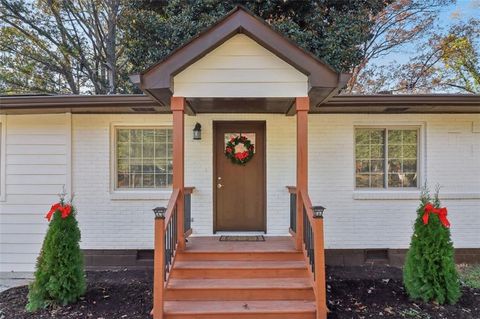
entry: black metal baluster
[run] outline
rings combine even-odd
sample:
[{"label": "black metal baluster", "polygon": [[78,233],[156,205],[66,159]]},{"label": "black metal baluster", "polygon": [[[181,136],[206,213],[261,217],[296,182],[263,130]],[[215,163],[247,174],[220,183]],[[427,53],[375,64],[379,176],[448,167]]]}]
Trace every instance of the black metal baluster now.
[{"label": "black metal baluster", "polygon": [[290,229],[294,232],[296,232],[296,203],[297,197],[295,193],[290,193]]}]

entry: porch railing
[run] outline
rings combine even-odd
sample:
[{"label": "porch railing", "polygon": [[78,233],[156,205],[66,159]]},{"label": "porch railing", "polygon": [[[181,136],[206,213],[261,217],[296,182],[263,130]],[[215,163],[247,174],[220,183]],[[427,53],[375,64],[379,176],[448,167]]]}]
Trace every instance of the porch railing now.
[{"label": "porch railing", "polygon": [[[325,262],[324,251],[324,247],[323,212],[325,208],[321,206],[313,206],[308,193],[306,190],[297,190],[295,186],[287,186],[290,196],[290,232],[295,237],[301,236],[302,250],[310,271],[312,283],[315,292],[317,312],[317,318],[326,318],[327,311],[326,300]],[[301,214],[297,215],[297,209],[301,209]],[[302,220],[297,220],[299,216]]]},{"label": "porch railing", "polygon": [[178,227],[179,213],[178,204],[180,196],[180,189],[174,189],[171,196],[167,207],[158,207],[153,210],[155,214],[155,227],[154,234],[155,238],[154,249],[154,268],[153,307],[152,314],[154,319],[163,319],[165,288],[168,282],[169,274],[175,260],[178,243]]}]

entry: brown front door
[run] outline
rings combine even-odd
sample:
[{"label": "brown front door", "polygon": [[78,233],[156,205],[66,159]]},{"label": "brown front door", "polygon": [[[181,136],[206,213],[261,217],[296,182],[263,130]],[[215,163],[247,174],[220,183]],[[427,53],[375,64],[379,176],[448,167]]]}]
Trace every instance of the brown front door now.
[{"label": "brown front door", "polygon": [[[265,157],[265,122],[251,121],[236,121],[228,122],[214,122],[214,227],[214,231],[266,231],[266,217],[265,211],[266,203],[265,196],[266,192],[265,177],[266,162]],[[247,136],[255,146],[255,153],[251,160],[244,165],[233,164],[225,155],[225,148],[226,140],[239,134]]]}]

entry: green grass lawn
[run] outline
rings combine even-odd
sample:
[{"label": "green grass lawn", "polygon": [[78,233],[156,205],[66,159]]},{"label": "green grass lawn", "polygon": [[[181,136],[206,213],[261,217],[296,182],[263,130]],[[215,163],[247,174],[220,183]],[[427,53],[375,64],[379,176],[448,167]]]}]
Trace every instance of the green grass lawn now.
[{"label": "green grass lawn", "polygon": [[460,277],[463,283],[468,286],[472,288],[480,289],[480,264],[474,265],[467,265],[463,264],[458,266]]}]

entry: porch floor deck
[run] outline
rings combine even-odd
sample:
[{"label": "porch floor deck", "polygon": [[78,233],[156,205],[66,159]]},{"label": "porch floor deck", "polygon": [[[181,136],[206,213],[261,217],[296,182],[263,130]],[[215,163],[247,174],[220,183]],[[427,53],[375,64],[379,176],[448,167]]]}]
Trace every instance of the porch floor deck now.
[{"label": "porch floor deck", "polygon": [[244,241],[220,241],[220,236],[200,237],[192,236],[188,238],[188,241],[186,247],[186,252],[266,252],[290,252],[295,251],[294,240],[292,236],[265,236],[265,241],[252,242]]}]

